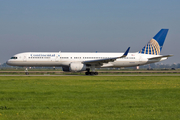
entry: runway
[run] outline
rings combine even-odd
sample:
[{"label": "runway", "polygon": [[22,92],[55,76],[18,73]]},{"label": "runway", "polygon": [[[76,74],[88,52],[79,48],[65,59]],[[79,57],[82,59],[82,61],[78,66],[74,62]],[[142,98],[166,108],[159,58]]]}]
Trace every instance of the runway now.
[{"label": "runway", "polygon": [[28,76],[26,77],[31,76],[41,76],[41,77],[43,76],[47,76],[51,77],[56,76],[88,76],[86,77],[90,76],[94,77],[98,76],[96,77],[101,76],[180,76],[180,74],[146,74],[136,75],[138,74],[130,75],[131,74],[127,75],[129,74],[123,75],[50,75],[44,74],[46,75],[0,75],[1,76]]}]

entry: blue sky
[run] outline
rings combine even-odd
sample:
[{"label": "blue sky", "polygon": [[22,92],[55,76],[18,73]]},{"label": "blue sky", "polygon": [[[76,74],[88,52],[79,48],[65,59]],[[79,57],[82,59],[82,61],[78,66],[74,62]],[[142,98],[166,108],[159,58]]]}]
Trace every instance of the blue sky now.
[{"label": "blue sky", "polygon": [[92,52],[96,51],[103,52],[124,52],[129,46],[131,47],[130,52],[136,52],[142,49],[142,47],[162,28],[170,28],[163,48],[161,54],[165,55],[168,54],[173,54],[175,55],[162,63],[180,63],[180,57],[179,53],[180,49],[179,44],[180,46],[180,23],[179,25],[180,17],[180,1],[178,0],[127,0],[87,0],[31,0],[27,1],[21,0],[0,0],[0,42],[1,40],[0,49],[0,63],[3,63],[13,55],[22,52],[49,52],[65,51]]}]

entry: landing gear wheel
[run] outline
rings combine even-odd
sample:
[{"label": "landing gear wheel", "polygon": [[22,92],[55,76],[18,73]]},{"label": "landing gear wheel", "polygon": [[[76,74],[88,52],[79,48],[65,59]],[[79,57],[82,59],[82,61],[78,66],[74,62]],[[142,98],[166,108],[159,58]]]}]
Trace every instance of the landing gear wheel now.
[{"label": "landing gear wheel", "polygon": [[85,72],[85,75],[98,75],[98,72]]},{"label": "landing gear wheel", "polygon": [[85,72],[85,75],[89,75],[91,73],[89,72]]}]

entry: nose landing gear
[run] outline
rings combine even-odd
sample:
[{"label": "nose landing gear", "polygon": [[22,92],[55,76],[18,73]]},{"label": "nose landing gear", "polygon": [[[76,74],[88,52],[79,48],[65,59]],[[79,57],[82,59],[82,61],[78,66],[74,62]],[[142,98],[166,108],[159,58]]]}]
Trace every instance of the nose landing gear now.
[{"label": "nose landing gear", "polygon": [[25,73],[27,75],[29,75],[28,68],[26,66]]}]

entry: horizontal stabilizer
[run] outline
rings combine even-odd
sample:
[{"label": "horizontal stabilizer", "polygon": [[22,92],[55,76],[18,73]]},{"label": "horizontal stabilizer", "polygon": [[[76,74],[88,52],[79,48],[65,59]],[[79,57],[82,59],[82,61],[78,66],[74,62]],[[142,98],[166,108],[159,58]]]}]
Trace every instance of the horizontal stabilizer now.
[{"label": "horizontal stabilizer", "polygon": [[150,60],[163,58],[168,57],[172,57],[174,55],[164,55],[156,57],[148,58]]}]

